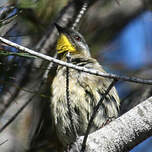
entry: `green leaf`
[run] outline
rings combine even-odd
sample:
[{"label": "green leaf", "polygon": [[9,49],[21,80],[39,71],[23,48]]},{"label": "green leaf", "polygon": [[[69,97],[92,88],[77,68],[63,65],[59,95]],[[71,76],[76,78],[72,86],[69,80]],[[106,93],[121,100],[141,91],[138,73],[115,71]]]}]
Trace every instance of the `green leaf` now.
[{"label": "green leaf", "polygon": [[30,53],[26,53],[18,52],[20,53],[6,51],[0,51],[0,56],[12,56],[10,55],[23,57],[32,58],[36,58],[38,57],[28,54]]}]

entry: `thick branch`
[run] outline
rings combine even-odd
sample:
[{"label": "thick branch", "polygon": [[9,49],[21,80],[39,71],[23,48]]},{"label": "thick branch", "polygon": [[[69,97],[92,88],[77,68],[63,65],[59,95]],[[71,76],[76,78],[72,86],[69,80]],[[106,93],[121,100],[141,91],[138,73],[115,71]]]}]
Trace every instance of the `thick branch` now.
[{"label": "thick branch", "polygon": [[[90,37],[89,41],[90,40],[92,41],[88,42],[93,46],[95,43],[96,47],[95,47],[96,49],[98,45],[98,49],[101,50],[101,47],[105,47],[105,44],[107,44],[107,42],[113,40],[114,37],[121,31],[123,27],[127,24],[133,19],[135,18],[146,10],[152,6],[152,1],[150,0],[118,0],[120,4],[119,6],[115,1],[116,0],[111,0],[109,1],[99,1],[89,10],[88,15],[89,17],[86,18],[86,23],[83,24],[82,29],[86,36]],[[91,26],[86,26],[86,24],[88,24],[91,23]],[[103,2],[107,3],[104,6]],[[94,30],[94,31],[91,35],[90,33]]]},{"label": "thick branch", "polygon": [[[152,107],[152,97],[151,97],[126,113],[117,119],[113,121],[108,125],[101,129],[89,135],[87,145],[87,152],[100,152],[127,152],[133,148],[135,146],[152,135]],[[74,152],[78,151],[75,149],[80,149],[83,138],[82,136],[73,146],[70,152]]]}]

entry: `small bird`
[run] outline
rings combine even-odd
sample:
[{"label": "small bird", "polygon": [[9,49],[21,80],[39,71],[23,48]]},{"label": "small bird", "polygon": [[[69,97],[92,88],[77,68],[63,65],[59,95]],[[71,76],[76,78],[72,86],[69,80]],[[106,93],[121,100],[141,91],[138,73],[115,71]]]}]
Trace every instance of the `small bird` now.
[{"label": "small bird", "polygon": [[[67,105],[66,90],[66,74],[67,67],[59,65],[57,69],[56,75],[52,82],[51,91],[51,95],[50,104],[51,114],[53,122],[53,126],[60,142],[63,146],[65,148],[76,140],[76,136],[80,136],[85,135],[86,130],[91,116],[94,108],[97,104],[103,95],[110,84],[111,80],[103,77],[97,76],[73,69],[69,69],[69,96],[70,108],[72,116],[69,115],[69,110]],[[106,73],[102,67],[97,61],[97,60],[91,57],[88,45],[81,34],[75,30],[62,27],[56,24],[56,27],[59,33],[59,37],[57,41],[56,49],[60,59],[63,61],[67,61],[66,55],[69,54],[70,56],[70,62],[75,65],[84,67],[90,69],[94,69]],[[118,115],[120,101],[115,87],[113,87],[109,93],[103,101],[102,105],[99,110],[93,122],[92,127],[90,132],[96,131],[96,130],[101,128],[111,118],[116,118]],[[76,134],[74,132],[72,128],[72,124],[74,126]]]}]

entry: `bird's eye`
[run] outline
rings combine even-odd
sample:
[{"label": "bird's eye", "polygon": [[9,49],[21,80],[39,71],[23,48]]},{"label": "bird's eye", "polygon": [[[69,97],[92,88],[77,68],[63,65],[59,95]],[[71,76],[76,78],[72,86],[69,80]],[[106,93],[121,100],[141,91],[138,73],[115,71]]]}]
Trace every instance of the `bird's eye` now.
[{"label": "bird's eye", "polygon": [[75,40],[80,41],[81,41],[81,38],[77,35],[74,36]]}]

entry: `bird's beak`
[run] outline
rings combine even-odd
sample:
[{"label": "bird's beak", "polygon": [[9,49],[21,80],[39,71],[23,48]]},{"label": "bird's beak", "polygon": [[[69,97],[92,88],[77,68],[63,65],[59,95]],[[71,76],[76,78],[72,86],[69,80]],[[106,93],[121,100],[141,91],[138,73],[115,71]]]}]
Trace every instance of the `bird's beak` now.
[{"label": "bird's beak", "polygon": [[56,27],[59,33],[64,33],[65,31],[65,29],[56,23],[55,22],[55,27]]},{"label": "bird's beak", "polygon": [[75,53],[76,51],[76,49],[70,41],[68,35],[67,37],[67,33],[66,29],[55,23],[55,25],[60,35],[57,41],[57,44],[56,49],[58,53],[59,54],[65,52],[70,52]]}]

